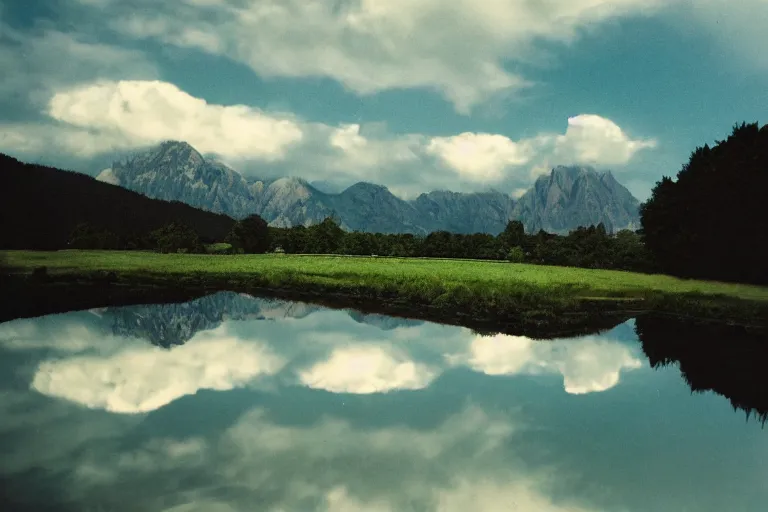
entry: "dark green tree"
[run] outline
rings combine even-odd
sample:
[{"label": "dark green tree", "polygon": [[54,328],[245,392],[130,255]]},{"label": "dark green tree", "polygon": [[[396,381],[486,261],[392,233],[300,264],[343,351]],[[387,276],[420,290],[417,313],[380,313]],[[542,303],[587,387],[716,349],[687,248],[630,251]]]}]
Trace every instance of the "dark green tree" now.
[{"label": "dark green tree", "polygon": [[154,242],[156,248],[161,252],[166,253],[189,252],[203,252],[204,250],[197,233],[193,229],[186,225],[177,222],[173,222],[149,234]]},{"label": "dark green tree", "polygon": [[254,253],[258,254],[267,252],[270,248],[270,231],[267,222],[258,215],[254,214],[239,221],[235,224],[227,237],[226,241],[231,244],[236,249],[241,249],[246,253]]},{"label": "dark green tree", "polygon": [[515,246],[509,250],[507,256],[507,260],[513,263],[523,263],[525,260],[525,255],[523,249],[519,246]]},{"label": "dark green tree", "polygon": [[106,229],[99,229],[88,223],[79,223],[71,233],[68,243],[68,246],[73,249],[94,249],[98,250],[111,249],[118,249],[122,247],[118,236]]},{"label": "dark green tree", "polygon": [[327,217],[320,223],[307,228],[307,248],[308,252],[318,254],[335,254],[340,252],[344,239],[345,233],[339,225],[338,221],[331,217]]},{"label": "dark green tree", "polygon": [[735,126],[727,140],[718,142],[712,147],[705,145],[692,152],[689,160],[678,173],[676,181],[666,177],[656,184],[648,201],[641,206],[641,221],[645,245],[663,272],[686,277],[768,284],[768,210],[763,196],[768,187],[768,127],[744,123]]},{"label": "dark green tree", "polygon": [[523,223],[518,220],[510,220],[507,224],[503,232],[499,234],[498,238],[501,244],[501,250],[506,254],[512,247],[521,246],[523,245],[525,236],[525,231]]}]

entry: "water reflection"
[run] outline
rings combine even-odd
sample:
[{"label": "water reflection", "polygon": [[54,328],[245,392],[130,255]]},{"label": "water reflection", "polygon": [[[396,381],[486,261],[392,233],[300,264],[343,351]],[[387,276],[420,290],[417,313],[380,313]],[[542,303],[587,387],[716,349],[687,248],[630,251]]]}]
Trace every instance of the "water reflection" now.
[{"label": "water reflection", "polygon": [[[517,510],[551,512],[602,511],[762,510],[768,491],[764,463],[768,445],[761,427],[733,414],[725,398],[709,393],[692,396],[677,367],[659,365],[677,360],[691,386],[724,392],[723,384],[709,378],[725,348],[692,364],[681,327],[646,317],[599,335],[547,342],[503,335],[482,336],[466,329],[255,298],[231,293],[220,293],[184,304],[103,309],[0,323],[0,478],[20,510],[44,494],[58,506],[75,510],[240,511],[252,510],[409,511]],[[757,371],[760,355],[752,344],[750,362],[733,362],[733,369]],[[762,395],[756,388],[730,401],[746,408]],[[738,385],[757,384],[753,373]]]},{"label": "water reflection", "polygon": [[636,330],[644,352],[653,367],[676,365],[692,390],[698,392],[714,391],[728,398],[734,408],[745,412],[748,419],[753,413],[763,425],[768,418],[768,389],[766,385],[765,370],[768,363],[768,337],[765,332],[757,332],[743,327],[718,324],[705,324],[654,316],[638,318]]}]

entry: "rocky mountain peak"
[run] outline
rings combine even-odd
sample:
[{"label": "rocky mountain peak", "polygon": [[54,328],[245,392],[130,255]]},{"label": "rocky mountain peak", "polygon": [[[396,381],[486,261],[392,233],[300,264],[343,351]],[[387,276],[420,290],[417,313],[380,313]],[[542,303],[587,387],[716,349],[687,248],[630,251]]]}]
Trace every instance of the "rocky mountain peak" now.
[{"label": "rocky mountain peak", "polygon": [[253,198],[248,188],[248,184],[241,175],[220,162],[208,162],[196,149],[185,141],[164,141],[156,146],[122,161],[113,162],[112,167],[101,172],[97,179],[122,186],[152,198],[181,201],[195,207],[236,217],[244,217],[253,212]]},{"label": "rocky mountain peak", "polygon": [[511,219],[522,220],[529,232],[541,229],[562,234],[580,225],[604,223],[609,230],[639,227],[638,202],[609,172],[599,172],[589,166],[558,166],[546,175],[538,178],[531,189],[516,202],[510,195],[496,190],[468,193],[439,190],[421,194],[414,200],[404,200],[396,196],[385,186],[368,182],[359,182],[338,193],[319,189],[302,178],[247,179],[236,171],[210,157],[204,157],[189,144],[181,141],[167,141],[125,162],[116,162],[99,175],[98,179],[140,192],[150,197],[181,201],[196,207],[241,218],[256,212],[274,227],[317,224],[330,215],[339,218],[344,229],[374,232],[423,234],[439,230],[468,234],[481,232],[498,235]]},{"label": "rocky mountain peak", "polygon": [[618,182],[610,171],[600,172],[591,167],[569,166],[558,166],[553,169],[549,175],[538,177],[533,188],[521,196],[513,212],[513,217],[522,220],[528,232],[535,232],[541,229],[550,232],[563,234],[577,226],[585,226],[602,222],[608,230],[615,231],[626,228],[635,229],[639,226],[639,203],[626,188]]}]

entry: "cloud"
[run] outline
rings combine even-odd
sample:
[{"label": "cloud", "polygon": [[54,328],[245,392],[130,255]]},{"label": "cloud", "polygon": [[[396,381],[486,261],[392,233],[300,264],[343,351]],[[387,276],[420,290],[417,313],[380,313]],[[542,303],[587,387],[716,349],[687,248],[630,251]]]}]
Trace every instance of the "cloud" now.
[{"label": "cloud", "polygon": [[518,143],[502,135],[497,134],[477,133],[466,132],[452,137],[436,137],[432,138],[426,150],[442,159],[448,166],[454,169],[461,175],[471,179],[498,180],[503,177],[503,172],[510,167],[520,166],[529,163],[534,155],[534,148],[526,142]]},{"label": "cloud", "polygon": [[435,376],[435,372],[425,365],[413,362],[403,354],[399,354],[390,348],[377,346],[342,347],[334,350],[328,360],[316,364],[300,374],[300,380],[306,386],[338,393],[348,393],[363,394],[384,392],[401,389],[421,389],[427,386]]},{"label": "cloud", "polygon": [[14,320],[0,324],[0,347],[14,351],[25,350],[46,349],[69,353],[76,353],[91,349],[97,349],[106,346],[114,346],[117,342],[95,330],[82,317],[75,314],[69,315],[49,316],[38,318]]},{"label": "cloud", "polygon": [[107,356],[86,354],[60,359],[47,360],[40,363],[31,384],[31,389],[48,396],[62,398],[93,408],[119,413],[134,414],[155,410],[183,396],[193,394],[202,389],[227,390],[246,385],[261,376],[276,374],[285,362],[260,344],[252,342],[244,343],[236,338],[223,336],[218,330],[202,334],[183,345],[168,350],[148,345],[131,347]]},{"label": "cloud", "polygon": [[[302,140],[301,128],[293,121],[272,117],[256,109],[241,105],[226,106],[214,105],[186,93],[169,83],[157,81],[119,81],[96,83],[56,93],[50,100],[48,112],[53,119],[83,130],[98,131],[113,147],[115,141],[122,141],[122,147],[139,147],[152,145],[170,139],[185,140],[202,152],[268,161],[283,158],[287,146]],[[88,145],[82,151],[94,151]]]},{"label": "cloud", "polygon": [[619,384],[621,372],[642,367],[642,361],[635,352],[626,345],[606,339],[602,339],[590,336],[567,340],[537,341],[525,337],[500,335],[488,337],[479,336],[470,342],[468,351],[463,354],[450,354],[447,361],[457,364],[465,364],[477,371],[490,375],[522,375],[559,373],[563,376],[565,392],[572,394],[581,394],[605,391]]},{"label": "cloud", "polygon": [[561,164],[570,162],[579,164],[594,165],[626,165],[638,151],[656,147],[656,141],[652,139],[642,140],[633,140],[613,121],[594,114],[585,114],[569,118],[566,133],[555,138],[554,158]]},{"label": "cloud", "polygon": [[288,114],[268,114],[258,109],[241,105],[215,105],[190,95],[169,83],[157,81],[102,81],[56,92],[49,101],[47,113],[53,122],[46,124],[8,123],[0,126],[0,148],[24,154],[53,150],[82,157],[108,154],[113,151],[144,148],[168,139],[185,140],[203,153],[216,155],[238,170],[264,177],[297,174],[308,180],[328,179],[348,185],[360,181],[379,182],[403,197],[413,197],[422,192],[435,189],[482,190],[492,187],[511,190],[527,188],[538,174],[545,173],[555,164],[624,165],[639,151],[655,147],[655,140],[632,138],[611,120],[593,114],[571,117],[564,133],[543,133],[516,141],[500,134],[466,132],[455,136],[431,136],[424,134],[392,134],[383,123],[330,125],[303,120]]},{"label": "cloud", "polygon": [[330,2],[319,0],[187,0],[152,16],[144,14],[147,0],[111,4],[111,27],[123,34],[223,56],[247,65],[262,77],[321,77],[334,79],[358,95],[370,95],[384,90],[420,88],[436,91],[453,104],[457,112],[468,113],[475,106],[500,94],[511,94],[532,85],[526,77],[510,70],[511,64],[535,62],[542,43],[569,44],[577,40],[582,32],[605,22],[630,16],[654,14],[664,3],[659,0],[554,0],[544,3],[501,0],[477,8],[476,3],[466,0],[341,0]]}]

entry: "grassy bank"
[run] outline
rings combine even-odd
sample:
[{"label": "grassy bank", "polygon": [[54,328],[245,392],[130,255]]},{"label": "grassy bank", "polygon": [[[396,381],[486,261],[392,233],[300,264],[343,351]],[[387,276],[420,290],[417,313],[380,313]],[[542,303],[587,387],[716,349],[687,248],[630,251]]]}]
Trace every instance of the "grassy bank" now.
[{"label": "grassy bank", "polygon": [[10,251],[0,254],[8,265],[24,273],[44,265],[52,278],[87,276],[95,272],[113,272],[118,283],[152,283],[169,287],[200,286],[218,289],[248,290],[259,288],[307,293],[344,295],[352,299],[389,302],[440,311],[444,314],[499,318],[514,316],[537,322],[558,321],[563,315],[592,314],[621,309],[634,312],[652,310],[697,317],[726,319],[759,325],[768,322],[768,288],[753,286],[677,279],[669,276],[639,274],[626,272],[479,261],[284,255],[244,255],[232,256],[161,254],[140,252],[88,251],[66,251],[50,252]]}]

